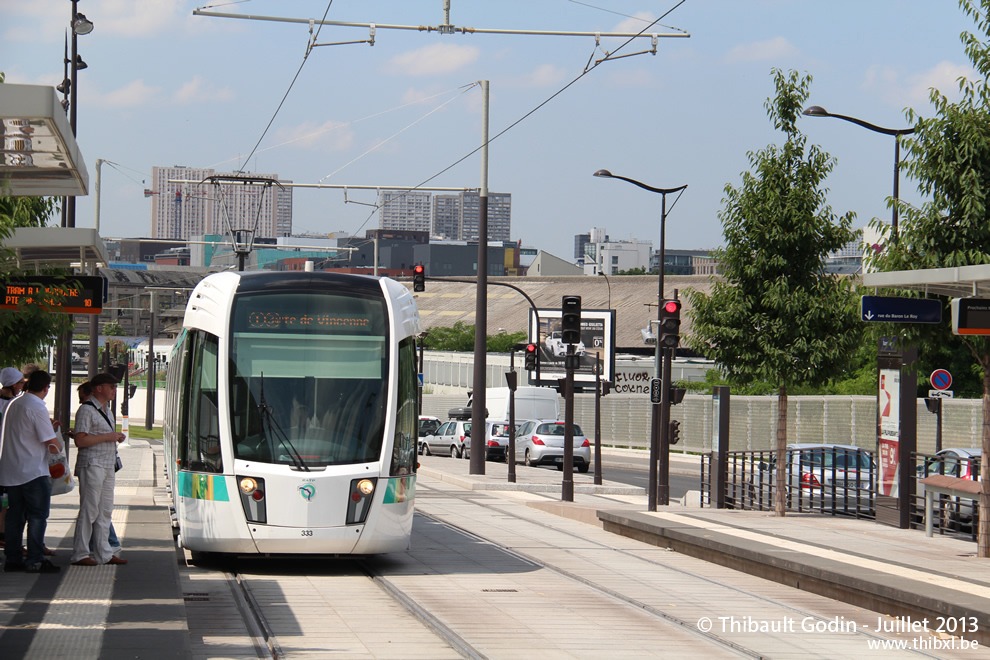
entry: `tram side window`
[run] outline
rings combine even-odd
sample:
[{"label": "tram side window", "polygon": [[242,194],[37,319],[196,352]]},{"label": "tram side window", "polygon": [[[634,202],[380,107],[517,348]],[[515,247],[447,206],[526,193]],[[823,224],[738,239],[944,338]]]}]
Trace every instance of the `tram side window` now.
[{"label": "tram side window", "polygon": [[188,400],[187,396],[192,347],[195,335],[193,332],[183,332],[177,353],[178,360],[174,361],[173,367],[175,371],[172,387],[173,404],[170,409],[170,416],[166,425],[166,438],[169,443],[166,448],[170,453],[166,456],[169,461],[178,460],[183,468],[187,467],[185,460],[187,455],[186,448],[186,422],[188,411]]},{"label": "tram side window", "polygon": [[193,347],[187,399],[188,403],[188,414],[186,422],[186,464],[189,470],[207,472],[221,472],[223,468],[221,455],[219,430],[218,389],[218,338],[205,332],[198,332]]},{"label": "tram side window", "polygon": [[418,427],[418,401],[419,391],[416,364],[416,353],[414,341],[411,337],[400,342],[398,356],[398,402],[390,474],[396,476],[407,475],[415,472],[417,461]]}]

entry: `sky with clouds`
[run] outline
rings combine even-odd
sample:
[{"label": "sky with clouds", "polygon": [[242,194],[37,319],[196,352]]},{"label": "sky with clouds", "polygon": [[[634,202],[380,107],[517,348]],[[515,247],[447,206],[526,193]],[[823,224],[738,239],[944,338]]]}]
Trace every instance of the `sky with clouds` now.
[{"label": "sky with clouds", "polygon": [[[798,0],[553,0],[451,0],[451,23],[457,27],[582,32],[637,31],[664,16],[649,32],[691,35],[658,39],[657,51],[593,64],[608,53],[623,55],[651,49],[650,41],[585,37],[458,34],[386,29],[386,25],[435,26],[443,22],[443,0],[333,0],[278,0],[216,1],[211,11],[376,24],[375,44],[326,45],[308,50],[308,24],[193,16],[197,3],[178,0],[80,0],[78,7],[96,26],[92,33],[78,38],[79,53],[89,67],[79,72],[78,139],[93,179],[96,158],[104,159],[100,232],[108,237],[150,235],[150,200],[144,197],[152,166],[181,165],[276,174],[296,182],[358,185],[478,187],[482,175],[479,154],[464,158],[481,144],[482,98],[475,80],[491,81],[489,190],[512,193],[513,238],[570,260],[574,234],[603,226],[614,239],[658,240],[660,197],[620,181],[592,178],[601,167],[656,187],[690,186],[672,208],[668,197],[667,248],[704,249],[722,244],[720,214],[726,184],[738,185],[749,154],[781,139],[767,119],[764,103],[773,90],[771,68],[792,69],[814,76],[809,103],[889,128],[906,127],[905,109],[930,116],[929,88],[951,94],[970,69],[959,39],[961,31],[975,29],[953,0],[833,0],[824,4]],[[837,213],[856,212],[858,227],[875,217],[889,218],[886,200],[892,191],[893,139],[836,119],[806,118],[800,130],[838,160],[828,183],[828,201]],[[9,83],[57,85],[62,78],[64,40],[71,13],[71,0],[0,0],[0,67]],[[341,190],[295,190],[295,231],[361,233],[378,225],[369,206],[345,203]],[[319,44],[368,39],[367,28],[322,27]],[[93,195],[79,200],[77,226],[93,226]],[[901,197],[916,203],[915,184],[902,176]],[[350,191],[348,201],[375,202],[375,193]]]}]

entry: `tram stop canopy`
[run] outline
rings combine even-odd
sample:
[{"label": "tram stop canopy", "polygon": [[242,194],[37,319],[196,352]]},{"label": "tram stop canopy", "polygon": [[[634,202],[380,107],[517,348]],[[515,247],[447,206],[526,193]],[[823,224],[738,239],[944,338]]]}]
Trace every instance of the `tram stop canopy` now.
[{"label": "tram stop canopy", "polygon": [[3,194],[13,196],[75,196],[86,195],[88,191],[88,175],[84,161],[54,87],[34,85],[0,84],[0,188]]},{"label": "tram stop canopy", "polygon": [[990,298],[990,264],[944,268],[864,273],[863,278],[863,285],[870,287],[889,289],[902,289],[922,291],[926,294],[939,295],[956,298],[967,297]]},{"label": "tram stop canopy", "polygon": [[18,268],[26,271],[35,270],[41,265],[68,268],[78,267],[84,271],[95,273],[96,267],[105,266],[109,263],[109,254],[103,241],[96,229],[89,228],[37,227],[15,228],[10,237],[3,242],[3,247],[11,251]]}]

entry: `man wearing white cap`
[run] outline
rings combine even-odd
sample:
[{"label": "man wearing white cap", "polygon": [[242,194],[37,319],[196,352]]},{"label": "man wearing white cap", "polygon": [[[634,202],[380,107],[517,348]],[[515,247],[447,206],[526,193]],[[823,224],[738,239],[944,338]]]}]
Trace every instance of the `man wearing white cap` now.
[{"label": "man wearing white cap", "polygon": [[21,393],[26,380],[21,371],[14,367],[5,367],[0,372],[0,415],[5,411],[7,406],[11,400]]},{"label": "man wearing white cap", "polygon": [[[5,367],[0,372],[0,419],[11,401],[20,394],[26,381],[21,371],[14,367]],[[3,535],[7,510],[5,503],[0,510],[0,546],[3,546],[5,542]],[[0,485],[0,499],[5,494],[5,487]]]}]

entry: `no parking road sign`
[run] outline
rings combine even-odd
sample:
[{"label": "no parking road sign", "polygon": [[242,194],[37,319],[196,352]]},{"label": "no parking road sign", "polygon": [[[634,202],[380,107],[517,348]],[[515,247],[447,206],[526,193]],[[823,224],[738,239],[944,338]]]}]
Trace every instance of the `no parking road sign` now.
[{"label": "no parking road sign", "polygon": [[951,386],[952,380],[951,374],[946,369],[935,369],[930,376],[930,381],[933,388],[937,390],[946,390]]}]

